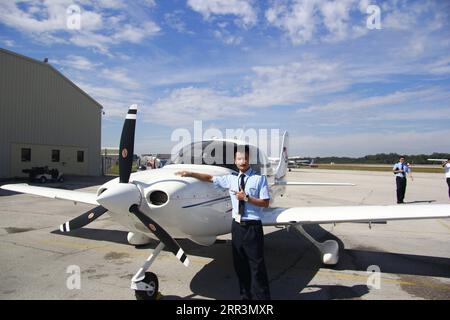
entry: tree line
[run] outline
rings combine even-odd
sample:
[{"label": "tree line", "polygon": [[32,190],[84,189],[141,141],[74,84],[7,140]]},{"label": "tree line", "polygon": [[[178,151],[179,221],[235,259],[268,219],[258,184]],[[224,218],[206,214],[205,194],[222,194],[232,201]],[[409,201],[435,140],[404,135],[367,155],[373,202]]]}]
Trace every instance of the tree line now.
[{"label": "tree line", "polygon": [[[315,163],[319,163],[326,164],[333,162],[337,164],[349,163],[370,164],[392,164],[398,162],[399,157],[402,156],[401,154],[393,153],[380,153],[373,155],[367,155],[363,157],[354,158],[350,157],[315,157]],[[450,159],[450,153],[431,153],[433,154],[404,155],[406,158],[406,162],[414,164],[437,164],[437,162],[432,162],[426,160],[430,158],[437,159]]]}]

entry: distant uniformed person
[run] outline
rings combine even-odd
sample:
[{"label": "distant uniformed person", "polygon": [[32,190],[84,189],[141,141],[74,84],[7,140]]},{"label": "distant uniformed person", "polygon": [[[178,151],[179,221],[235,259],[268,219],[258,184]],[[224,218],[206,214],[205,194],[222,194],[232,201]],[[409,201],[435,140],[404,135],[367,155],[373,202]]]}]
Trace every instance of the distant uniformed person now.
[{"label": "distant uniformed person", "polygon": [[264,238],[263,229],[261,221],[261,212],[264,207],[268,207],[270,199],[267,177],[258,174],[250,167],[249,146],[241,147],[240,145],[235,151],[234,158],[235,164],[240,171],[238,175],[231,174],[222,176],[212,176],[207,174],[185,171],[176,173],[184,177],[193,177],[203,181],[211,182],[217,187],[228,189],[231,197],[233,221],[232,224],[232,248],[234,267],[239,281],[241,298],[244,300],[270,300],[270,294],[269,285],[264,256]]},{"label": "distant uniformed person", "polygon": [[405,191],[406,193],[407,180],[406,175],[411,172],[409,167],[405,162],[405,158],[406,157],[402,156],[399,158],[399,162],[394,165],[393,170],[394,173],[396,177],[396,187],[397,199],[397,203],[400,204],[404,203]]},{"label": "distant uniformed person", "polygon": [[448,162],[443,162],[443,165],[442,165],[445,171],[446,179],[447,184],[449,189],[448,191],[449,199],[450,197],[450,158],[446,161]]}]

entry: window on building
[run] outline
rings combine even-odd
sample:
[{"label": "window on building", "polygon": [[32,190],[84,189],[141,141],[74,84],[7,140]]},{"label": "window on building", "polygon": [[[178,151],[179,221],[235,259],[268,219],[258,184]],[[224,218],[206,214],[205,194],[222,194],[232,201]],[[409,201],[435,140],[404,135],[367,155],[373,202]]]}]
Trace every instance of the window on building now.
[{"label": "window on building", "polygon": [[84,162],[84,151],[77,151],[77,162]]},{"label": "window on building", "polygon": [[22,148],[21,151],[21,161],[24,162],[30,162],[31,160],[31,149],[29,148]]},{"label": "window on building", "polygon": [[60,160],[60,150],[52,150],[52,162],[59,162]]}]

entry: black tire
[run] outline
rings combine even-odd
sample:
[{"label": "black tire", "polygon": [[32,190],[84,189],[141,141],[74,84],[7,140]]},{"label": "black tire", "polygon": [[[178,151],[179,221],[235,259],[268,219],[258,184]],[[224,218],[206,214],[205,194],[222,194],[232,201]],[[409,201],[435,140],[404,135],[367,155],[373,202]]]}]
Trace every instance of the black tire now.
[{"label": "black tire", "polygon": [[43,184],[47,182],[47,180],[45,176],[41,176],[39,179],[39,182]]},{"label": "black tire", "polygon": [[148,291],[135,290],[135,296],[137,300],[154,300],[157,298],[158,294],[159,285],[157,275],[151,272],[145,272],[145,277],[142,281],[146,283],[151,286],[154,290]]}]

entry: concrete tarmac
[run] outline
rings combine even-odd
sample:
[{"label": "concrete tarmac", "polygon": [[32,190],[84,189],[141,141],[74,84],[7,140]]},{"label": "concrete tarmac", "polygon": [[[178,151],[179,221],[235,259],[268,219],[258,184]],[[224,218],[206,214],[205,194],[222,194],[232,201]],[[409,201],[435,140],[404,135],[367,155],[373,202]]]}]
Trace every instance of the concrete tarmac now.
[{"label": "concrete tarmac", "polygon": [[[340,244],[340,262],[332,268],[322,266],[317,250],[307,240],[285,229],[265,228],[265,256],[273,299],[450,299],[450,219],[435,219],[433,220],[399,221],[377,224],[350,223],[305,226],[305,229],[319,241],[334,239]],[[134,299],[134,293],[130,288],[130,279],[157,245],[156,241],[137,249],[126,241],[127,230],[117,224],[106,214],[86,227],[63,235],[58,230],[60,224],[88,210],[91,206],[15,193],[0,190],[0,299]],[[187,240],[179,240],[192,263],[188,269],[177,261],[170,252],[162,251],[150,270],[158,275],[162,299],[239,299],[237,282],[232,262],[230,234],[219,238],[216,244],[209,247],[199,246]],[[392,174],[380,172],[307,169],[293,169],[288,176],[289,181],[346,182],[357,183],[356,187],[315,187],[297,186],[289,187],[284,197],[276,200],[274,206],[304,206],[374,205],[395,203],[395,180]],[[413,181],[408,181],[405,201],[416,205],[450,203],[443,174],[415,173]],[[51,186],[94,192],[102,181],[97,179],[84,179]],[[70,272],[78,268],[81,272],[80,289],[68,289],[76,285]]]}]

